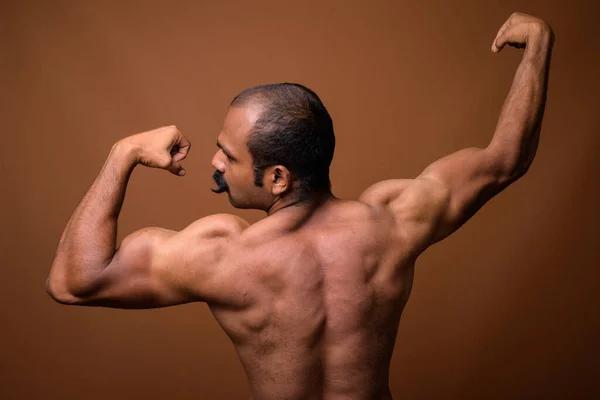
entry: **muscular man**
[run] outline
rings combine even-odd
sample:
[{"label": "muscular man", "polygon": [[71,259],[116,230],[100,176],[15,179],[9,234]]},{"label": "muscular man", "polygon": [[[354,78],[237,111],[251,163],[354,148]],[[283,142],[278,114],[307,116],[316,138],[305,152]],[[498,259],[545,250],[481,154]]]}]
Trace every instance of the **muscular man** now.
[{"label": "muscular man", "polygon": [[402,311],[411,290],[416,259],[429,246],[453,233],[487,201],[527,172],[537,148],[545,101],[553,34],[549,25],[537,18],[514,13],[499,30],[491,49],[497,53],[507,44],[526,49],[489,146],[464,149],[434,162],[416,178],[382,181],[367,189],[357,201],[337,199],[330,191],[329,172],[335,141],[330,116],[316,94],[299,84],[264,85],[243,91],[233,100],[217,139],[219,149],[212,160],[217,193],[226,192],[233,207],[265,210],[268,217],[252,225],[233,215],[213,215],[197,220],[180,232],[159,228],[145,228],[131,234],[116,248],[117,221],[129,177],[136,164],[165,169],[181,177],[185,172],[180,163],[190,151],[190,143],[173,125],[124,138],[114,145],[104,167],[70,219],[61,238],[47,283],[48,294],[62,304],[127,308],[163,307],[190,302],[205,302],[232,341],[248,376],[252,399],[390,399],[389,366]]}]

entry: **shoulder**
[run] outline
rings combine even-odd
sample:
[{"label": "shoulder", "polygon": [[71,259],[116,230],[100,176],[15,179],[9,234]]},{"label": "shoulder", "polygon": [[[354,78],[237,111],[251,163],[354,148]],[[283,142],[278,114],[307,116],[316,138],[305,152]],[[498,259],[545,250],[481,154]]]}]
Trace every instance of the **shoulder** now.
[{"label": "shoulder", "polygon": [[369,187],[359,196],[358,201],[374,206],[382,206],[387,205],[395,198],[401,195],[410,185],[412,181],[411,179],[393,179],[389,180],[385,180],[374,184]]},{"label": "shoulder", "polygon": [[239,235],[251,225],[248,222],[237,216],[230,214],[215,214],[198,219],[179,231],[172,230],[158,227],[148,227],[140,229],[126,237],[123,241],[123,243],[135,241],[139,242],[143,240],[151,242],[177,241],[190,238],[197,239],[225,238]]},{"label": "shoulder", "polygon": [[422,178],[402,179],[388,180],[377,183],[370,187],[358,199],[376,208],[382,209],[393,219],[395,228],[399,234],[399,238],[410,247],[420,251],[427,247],[431,243],[432,235],[450,201],[449,193],[446,187],[433,179]]},{"label": "shoulder", "polygon": [[367,204],[378,207],[390,207],[395,213],[419,209],[424,207],[437,205],[448,200],[448,192],[444,186],[434,180],[430,179],[416,178],[418,179],[395,179],[387,180],[376,183],[368,188],[360,195],[358,200]]},{"label": "shoulder", "polygon": [[139,232],[145,233],[156,253],[171,257],[182,257],[183,253],[188,258],[201,257],[210,258],[215,262],[215,257],[222,255],[224,250],[232,248],[245,229],[249,226],[248,222],[239,217],[229,214],[215,214],[198,219],[179,231],[174,231],[153,227],[143,229]]},{"label": "shoulder", "polygon": [[225,237],[236,236],[240,234],[251,225],[245,220],[237,216],[230,214],[215,214],[204,217],[197,220],[188,225],[182,232],[190,234],[208,237]]},{"label": "shoulder", "polygon": [[[240,237],[244,230],[249,226],[248,222],[234,215],[228,214],[214,214],[196,220],[180,231],[166,237],[156,247],[155,255],[166,265],[194,265],[195,270],[214,269],[217,265],[221,265],[231,255],[234,250],[239,248]],[[225,269],[233,269],[232,264]]]}]

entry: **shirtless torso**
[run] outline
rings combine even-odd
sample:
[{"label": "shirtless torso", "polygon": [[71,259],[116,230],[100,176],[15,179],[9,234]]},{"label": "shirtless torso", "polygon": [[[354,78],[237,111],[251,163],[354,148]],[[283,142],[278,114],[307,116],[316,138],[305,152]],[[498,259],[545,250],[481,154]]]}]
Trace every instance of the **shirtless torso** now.
[{"label": "shirtless torso", "polygon": [[230,251],[231,260],[243,260],[236,268],[239,274],[248,276],[239,285],[240,307],[211,305],[211,310],[234,344],[248,376],[254,399],[382,399],[391,398],[388,384],[389,366],[401,314],[412,285],[414,257],[409,248],[404,248],[391,214],[363,203],[331,199],[309,213],[298,210],[285,209],[248,228],[239,235]]},{"label": "shirtless torso", "polygon": [[[389,368],[401,314],[411,291],[415,261],[423,250],[455,229],[461,222],[454,220],[443,221],[448,211],[448,191],[428,177],[433,173],[428,171],[420,179],[384,181],[371,187],[356,201],[340,200],[328,194],[308,205],[286,207],[252,225],[235,216],[226,214],[214,215],[198,220],[179,233],[157,228],[148,228],[127,238],[114,260],[115,271],[123,271],[117,266],[133,264],[127,257],[139,258],[140,243],[153,242],[155,269],[164,275],[155,277],[153,306],[173,305],[192,299],[206,301],[215,317],[233,342],[247,375],[253,400],[288,399],[390,399]],[[138,300],[141,307],[148,307],[147,283],[136,288],[112,278],[111,292],[98,292],[82,301],[86,305],[134,307]],[[487,152],[480,149],[469,157],[483,157]],[[178,283],[186,290],[173,292]],[[452,155],[449,162],[458,163],[457,155]],[[134,281],[131,277],[122,282]]]},{"label": "shirtless torso", "polygon": [[298,399],[390,399],[389,368],[401,314],[411,291],[416,259],[426,248],[454,232],[490,199],[528,171],[536,152],[545,100],[553,33],[546,22],[515,12],[501,28],[492,48],[497,53],[506,43],[527,48],[490,144],[485,148],[466,148],[432,163],[417,178],[382,181],[367,189],[356,201],[339,200],[329,192],[314,193],[304,202],[283,204],[280,189],[293,184],[284,166],[270,168],[267,189],[254,183],[252,162],[245,141],[261,110],[255,106],[231,107],[217,144],[220,148],[212,162],[224,179],[215,180],[221,187],[227,178],[231,184],[230,200],[243,205],[255,198],[278,198],[276,207],[267,209],[270,216],[252,225],[234,215],[220,214],[200,219],[179,232],[158,228],[145,228],[128,235],[115,250],[117,221],[131,172],[137,164],[166,169],[179,176],[185,173],[180,165],[191,145],[174,126],[134,135],[115,144],[101,172],[76,209],[62,234],[46,286],[53,299],[63,304],[131,308],[162,307],[197,301],[206,302],[234,345],[248,377],[253,400]]}]

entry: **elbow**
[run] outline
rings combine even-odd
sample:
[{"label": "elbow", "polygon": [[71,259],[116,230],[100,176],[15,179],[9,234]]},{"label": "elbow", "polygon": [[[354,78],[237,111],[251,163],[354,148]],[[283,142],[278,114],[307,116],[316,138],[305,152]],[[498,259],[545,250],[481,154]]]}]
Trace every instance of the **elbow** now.
[{"label": "elbow", "polygon": [[528,167],[522,168],[515,169],[500,173],[498,177],[498,182],[501,187],[505,187],[513,183],[519,179],[527,173]]},{"label": "elbow", "polygon": [[524,166],[523,166],[514,170],[512,176],[513,181],[515,181],[519,179],[525,175],[529,169],[529,168],[531,164],[529,164]]},{"label": "elbow", "polygon": [[528,157],[525,159],[521,156],[510,153],[506,153],[498,151],[493,151],[496,149],[488,149],[493,156],[497,178],[500,185],[504,187],[509,185],[524,176],[527,172],[533,161],[533,157]]},{"label": "elbow", "polygon": [[79,298],[71,293],[65,286],[60,284],[51,276],[47,278],[45,285],[45,289],[48,295],[56,302],[60,304],[67,305],[74,305],[79,304]]}]

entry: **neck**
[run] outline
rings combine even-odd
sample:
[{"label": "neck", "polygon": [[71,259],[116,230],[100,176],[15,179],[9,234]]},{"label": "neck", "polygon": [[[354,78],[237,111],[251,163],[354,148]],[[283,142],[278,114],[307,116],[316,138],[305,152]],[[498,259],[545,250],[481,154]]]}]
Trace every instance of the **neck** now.
[{"label": "neck", "polygon": [[268,216],[269,216],[278,211],[293,206],[305,210],[312,210],[329,199],[334,197],[330,190],[326,190],[322,191],[316,192],[303,197],[296,195],[289,195],[278,198],[266,211]]}]

